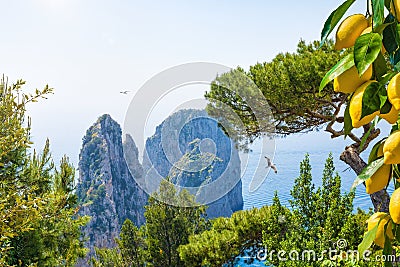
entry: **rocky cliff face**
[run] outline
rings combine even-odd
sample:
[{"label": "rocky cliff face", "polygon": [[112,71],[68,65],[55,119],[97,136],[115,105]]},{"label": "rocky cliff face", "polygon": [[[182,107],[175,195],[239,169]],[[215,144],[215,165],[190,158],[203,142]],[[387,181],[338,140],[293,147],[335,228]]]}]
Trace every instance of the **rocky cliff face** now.
[{"label": "rocky cliff face", "polygon": [[[144,213],[144,207],[149,196],[138,186],[137,181],[146,181],[150,169],[154,168],[162,177],[170,177],[172,182],[183,187],[192,187],[196,189],[189,191],[201,200],[203,196],[203,188],[218,180],[224,181],[217,188],[222,189],[228,194],[214,200],[209,206],[207,212],[209,217],[230,216],[233,212],[243,208],[242,185],[240,178],[240,160],[238,154],[231,141],[218,126],[217,122],[207,117],[206,111],[190,110],[182,110],[169,117],[156,129],[156,133],[147,140],[143,166],[138,161],[138,150],[131,136],[127,135],[123,144],[121,128],[109,115],[103,115],[88,129],[84,138],[79,159],[79,182],[77,188],[77,194],[81,204],[80,214],[91,216],[91,220],[84,229],[84,234],[88,238],[87,245],[91,250],[89,256],[93,255],[93,247],[115,247],[114,237],[118,237],[120,229],[125,219],[129,219],[139,226],[145,222]],[[87,265],[84,261],[78,265]],[[234,183],[225,182],[228,180]]]},{"label": "rocky cliff face", "polygon": [[[209,217],[229,216],[234,212],[243,208],[242,185],[240,178],[240,161],[238,153],[232,142],[221,129],[216,121],[208,117],[206,111],[194,110],[181,110],[168,117],[162,124],[158,126],[154,135],[147,140],[143,164],[144,172],[154,174],[154,170],[162,177],[169,177],[170,181],[188,190],[195,195],[198,202],[202,203],[206,202],[209,207],[207,211]],[[207,199],[213,199],[212,203],[207,203]],[[221,192],[228,193],[221,196]],[[147,180],[154,177],[146,177]]]},{"label": "rocky cliff face", "polygon": [[[118,236],[121,227],[125,219],[129,219],[137,225],[144,224],[144,206],[147,201],[147,194],[139,188],[132,176],[142,176],[142,167],[137,160],[138,152],[134,142],[129,135],[122,145],[121,128],[109,115],[104,115],[99,118],[95,124],[88,129],[84,138],[79,158],[79,182],[77,188],[77,192],[81,205],[80,214],[91,216],[91,220],[84,230],[85,235],[88,239],[88,247],[91,248],[93,254],[93,247],[111,247],[115,246],[114,238]],[[123,145],[128,152],[127,155],[136,160],[130,160],[130,173],[124,157]]]}]

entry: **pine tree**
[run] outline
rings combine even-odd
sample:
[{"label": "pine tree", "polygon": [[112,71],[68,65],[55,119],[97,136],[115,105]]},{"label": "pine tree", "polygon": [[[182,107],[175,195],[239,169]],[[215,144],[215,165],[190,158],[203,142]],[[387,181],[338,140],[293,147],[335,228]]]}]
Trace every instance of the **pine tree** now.
[{"label": "pine tree", "polygon": [[[188,245],[182,245],[179,249],[181,258],[187,266],[234,266],[238,256],[249,256],[248,262],[252,261],[261,250],[267,249],[267,253],[274,251],[276,252],[266,256],[266,265],[277,266],[321,266],[322,262],[295,260],[282,261],[278,257],[277,252],[283,250],[288,253],[292,251],[302,253],[302,251],[311,250],[317,253],[330,248],[334,249],[334,242],[341,238],[346,239],[349,249],[356,249],[363,235],[365,220],[369,217],[366,213],[359,211],[355,214],[352,213],[353,193],[341,193],[341,177],[336,173],[331,154],[327,159],[322,176],[322,187],[316,189],[312,182],[311,167],[308,154],[300,165],[300,174],[296,179],[291,191],[292,197],[292,211],[281,205],[277,192],[270,205],[261,208],[236,212],[229,218],[218,218],[212,221],[212,227],[202,233],[190,236]],[[351,262],[346,262],[341,265],[337,262],[324,261],[332,266],[353,266]],[[362,262],[360,266],[373,266],[375,265]]]},{"label": "pine tree", "polygon": [[[181,260],[177,249],[181,245],[187,244],[189,236],[202,230],[205,226],[205,207],[201,206],[194,206],[195,202],[193,197],[185,190],[177,193],[174,186],[164,179],[161,183],[159,192],[149,198],[149,203],[146,207],[145,216],[146,220],[145,229],[146,241],[148,257],[148,261],[151,266],[185,266]],[[172,206],[167,203],[180,203],[180,206]]]},{"label": "pine tree", "polygon": [[[134,267],[148,266],[173,267],[186,266],[180,257],[178,248],[182,245],[189,243],[189,236],[203,232],[207,227],[206,215],[204,206],[200,206],[195,203],[194,196],[189,194],[186,190],[177,192],[173,184],[166,180],[162,180],[159,190],[151,195],[145,212],[146,224],[142,226],[138,229],[130,220],[126,220],[122,226],[120,235],[117,241],[117,248],[105,249],[100,249],[96,248],[96,257],[92,258],[92,262],[95,267],[114,266],[136,266]],[[169,205],[174,202],[177,206]]]},{"label": "pine tree", "polygon": [[317,197],[314,191],[315,187],[312,181],[311,167],[308,154],[306,154],[304,160],[300,164],[300,173],[299,177],[295,179],[294,185],[290,193],[293,199],[289,200],[290,203],[294,211],[297,215],[301,221],[303,227],[307,229],[313,227],[315,223],[316,212],[314,204],[316,201]]},{"label": "pine tree", "polygon": [[145,258],[145,253],[146,245],[145,240],[143,236],[144,235],[141,230],[128,219],[126,219],[122,226],[121,230],[120,237],[117,241],[118,247],[119,248],[124,262],[124,266],[134,266],[138,267],[140,266],[144,266]]},{"label": "pine tree", "polygon": [[30,120],[25,117],[26,105],[31,102],[37,102],[39,98],[45,98],[48,94],[52,93],[52,89],[47,86],[42,90],[35,90],[35,94],[23,93],[22,86],[26,83],[20,80],[10,86],[4,78],[0,81],[0,120],[2,124],[0,132],[0,265],[11,265],[26,266],[30,265],[49,266],[63,265],[72,267],[78,257],[84,256],[86,252],[80,239],[80,227],[86,223],[89,218],[76,216],[77,208],[76,196],[74,194],[74,169],[66,157],[61,160],[59,168],[55,168],[50,152],[48,140],[42,152],[30,154],[30,147],[32,143],[30,139]]}]

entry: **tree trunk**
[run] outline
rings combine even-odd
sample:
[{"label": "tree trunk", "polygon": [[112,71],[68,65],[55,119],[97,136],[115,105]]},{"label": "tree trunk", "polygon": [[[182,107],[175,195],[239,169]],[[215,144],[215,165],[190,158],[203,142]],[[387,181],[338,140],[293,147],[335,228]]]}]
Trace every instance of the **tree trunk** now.
[{"label": "tree trunk", "polygon": [[[358,176],[362,171],[367,165],[361,158],[358,151],[357,147],[353,145],[347,146],[340,156],[340,159],[350,166]],[[375,213],[376,212],[380,211],[385,212],[389,212],[389,207],[390,197],[385,189],[382,190],[370,195],[371,200],[373,204]]]}]

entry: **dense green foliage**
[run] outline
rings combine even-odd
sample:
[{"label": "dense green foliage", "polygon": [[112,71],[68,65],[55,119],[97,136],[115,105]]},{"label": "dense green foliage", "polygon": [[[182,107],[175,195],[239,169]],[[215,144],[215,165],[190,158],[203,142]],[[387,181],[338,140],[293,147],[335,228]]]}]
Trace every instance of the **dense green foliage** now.
[{"label": "dense green foliage", "polygon": [[[352,16],[344,17],[346,12],[356,0],[346,0],[332,12],[326,21],[321,33],[321,39],[323,43],[335,27],[339,25],[336,36],[336,47],[345,51],[349,54],[343,58],[326,73],[320,84],[320,92],[324,92],[325,85],[336,78],[344,77],[347,70],[354,67],[360,77],[370,68],[374,69],[372,75],[364,85],[361,99],[357,102],[357,90],[352,95],[351,91],[345,96],[347,100],[347,107],[343,117],[345,135],[350,135],[353,128],[363,126],[364,132],[361,142],[356,142],[360,145],[352,147],[361,152],[368,143],[379,135],[379,129],[374,129],[381,117],[387,115],[391,110],[395,111],[393,120],[387,120],[387,124],[393,128],[388,135],[384,136],[383,141],[387,136],[386,143],[400,127],[400,122],[397,103],[399,87],[397,80],[400,74],[400,41],[399,34],[400,18],[399,1],[389,0],[365,0],[366,8],[365,17],[360,17],[367,23],[362,27],[371,26],[371,32],[364,34],[349,30],[353,35],[354,40],[347,42],[351,39],[339,36],[355,24],[350,23]],[[371,197],[374,203],[375,211],[386,212],[389,219],[384,226],[380,221],[377,226],[368,231],[359,247],[360,254],[370,248],[373,243],[377,243],[375,237],[378,239],[382,237],[384,241],[382,253],[386,256],[395,256],[398,252],[398,245],[400,241],[399,222],[395,219],[398,214],[398,209],[389,208],[389,205],[395,204],[396,200],[383,189],[378,192],[379,198],[374,192]],[[399,160],[389,161],[387,152],[381,159],[374,151],[370,155],[368,164],[362,164],[353,186],[361,184],[372,178],[384,164],[390,165],[391,171],[380,178],[386,188],[392,181],[396,189],[399,187],[398,176]],[[388,225],[394,228],[394,238],[390,238],[386,235],[381,235],[378,226],[387,229]],[[398,266],[389,259],[385,260],[385,266]],[[359,116],[352,112],[358,108],[360,112]],[[391,153],[395,153],[399,148],[391,148]],[[359,123],[363,118],[366,122]]]},{"label": "dense green foliage", "polygon": [[36,90],[34,94],[24,94],[22,87],[25,83],[20,80],[11,86],[3,79],[0,84],[0,119],[2,123],[0,139],[0,266],[8,266],[12,265],[23,266],[33,265],[44,266],[55,266],[60,265],[73,266],[78,257],[84,256],[86,251],[80,238],[80,227],[86,223],[88,218],[77,216],[77,199],[74,193],[74,169],[65,156],[57,169],[51,158],[48,140],[41,154],[36,153],[30,154],[30,122],[26,123],[26,104],[34,102],[52,92],[52,89],[46,86],[42,91]]},{"label": "dense green foliage", "polygon": [[[189,238],[189,244],[181,246],[179,250],[182,260],[185,262],[185,266],[221,266],[226,263],[234,263],[236,256],[243,255],[255,257],[257,250],[262,247],[262,239],[264,226],[267,221],[271,220],[273,211],[273,207],[266,206],[259,209],[255,209],[235,212],[229,219],[223,217],[212,220],[212,228]],[[280,233],[280,230],[274,233]]]},{"label": "dense green foliage", "polygon": [[[253,86],[243,77],[248,77],[261,91],[270,106],[273,117],[273,123],[278,134],[286,135],[291,133],[304,132],[317,129],[332,118],[335,111],[334,104],[341,100],[329,85],[323,95],[318,94],[320,81],[325,74],[338,60],[342,53],[334,50],[331,41],[318,50],[319,43],[306,44],[304,41],[300,41],[296,53],[280,53],[270,62],[258,63],[250,68],[248,72],[238,68],[228,73],[220,75],[212,84],[210,90],[205,96],[211,102],[207,107],[208,114],[222,121],[228,119],[236,128],[238,134],[236,140],[248,139],[252,140],[266,130],[258,128],[258,123],[252,109],[246,101],[239,96],[240,90],[254,90]],[[224,103],[240,117],[240,123],[233,118],[229,117],[230,112],[224,112]]]},{"label": "dense green foliage", "polygon": [[[149,199],[149,204],[146,208],[145,216],[146,220],[145,228],[145,233],[149,265],[154,266],[184,266],[180,259],[177,249],[179,246],[188,242],[188,237],[192,234],[197,233],[206,227],[204,218],[205,212],[205,208],[200,206],[191,208],[194,204],[194,197],[184,190],[176,194],[175,189],[169,182],[163,181],[160,186],[159,192]],[[180,206],[172,206],[165,203],[175,203]]]},{"label": "dense green foliage", "polygon": [[[96,249],[96,257],[92,259],[93,266],[153,266],[157,267],[170,266],[186,266],[181,260],[178,251],[179,246],[188,243],[189,236],[201,232],[206,229],[207,223],[205,216],[205,207],[201,206],[195,206],[194,197],[184,190],[177,193],[174,186],[167,181],[163,180],[160,186],[159,192],[155,192],[150,198],[145,212],[146,224],[139,229],[130,221],[126,220],[123,225],[121,230],[120,237],[117,241],[117,248],[107,249]],[[176,207],[165,203],[177,203]]]},{"label": "dense green foliage", "polygon": [[[365,227],[365,221],[369,215],[360,210],[356,214],[352,213],[353,193],[341,194],[340,190],[341,178],[335,173],[332,156],[328,157],[322,177],[322,186],[316,190],[312,182],[311,167],[307,155],[300,167],[300,175],[295,179],[295,183],[291,192],[292,199],[291,204],[291,210],[282,206],[277,195],[275,195],[272,206],[237,212],[229,218],[218,218],[212,221],[212,228],[189,238],[190,243],[179,248],[180,254],[186,266],[221,266],[225,264],[233,265],[239,256],[248,256],[248,261],[254,260],[260,250],[265,248],[269,251],[275,251],[284,250],[288,252],[294,250],[301,252],[303,250],[314,250],[317,254],[326,249],[332,248],[339,239],[345,239],[347,243],[346,249],[356,249],[362,238]],[[320,266],[322,262],[302,261],[279,261],[275,252],[270,258],[268,254],[267,260],[275,266]]]},{"label": "dense green foliage", "polygon": [[95,249],[97,257],[92,259],[93,266],[134,266],[138,267],[141,266],[145,266],[145,245],[144,235],[142,231],[144,228],[140,229],[136,226],[127,218],[121,228],[120,238],[116,240],[118,247],[116,248],[97,248]]},{"label": "dense green foliage", "polygon": [[[290,219],[290,225],[295,228],[280,240],[272,239],[266,234],[263,242],[270,251],[272,249],[289,251],[294,250],[300,252],[310,250],[315,251],[318,258],[321,254],[323,250],[337,249],[337,242],[342,239],[346,241],[346,246],[342,248],[344,251],[351,250],[356,250],[362,238],[365,227],[365,222],[369,215],[360,210],[357,215],[352,213],[353,207],[352,203],[354,195],[353,193],[340,194],[341,180],[339,176],[335,171],[331,154],[326,161],[322,177],[322,186],[316,190],[312,181],[311,166],[307,155],[300,165],[300,175],[296,179],[291,194],[292,198],[291,202],[292,212]],[[275,254],[271,261],[275,266],[320,266],[321,262],[309,262],[308,259],[299,259],[304,262],[294,263],[290,261],[286,262],[280,262]],[[349,226],[351,226],[351,232],[344,232]],[[325,256],[325,260],[332,260],[329,256]]]},{"label": "dense green foliage", "polygon": [[[277,134],[283,136],[296,133],[322,129],[331,134],[331,138],[348,137],[352,144],[345,147],[339,158],[350,166],[358,176],[354,185],[361,185],[374,174],[383,164],[383,158],[377,158],[368,164],[359,156],[380,134],[377,124],[381,118],[374,115],[371,122],[367,121],[358,131],[353,131],[353,125],[357,127],[357,118],[350,116],[350,104],[354,94],[337,93],[333,90],[332,81],[354,65],[361,76],[371,65],[373,70],[371,80],[362,97],[360,118],[374,113],[387,114],[392,107],[387,91],[388,83],[400,70],[400,39],[398,35],[399,17],[395,18],[394,9],[390,10],[390,4],[394,1],[373,0],[367,1],[366,21],[372,22],[372,32],[356,37],[355,45],[335,52],[333,42],[326,38],[342,19],[347,10],[355,1],[348,0],[331,13],[324,26],[321,42],[317,42],[307,45],[301,40],[295,53],[279,54],[270,62],[256,64],[246,71],[239,67],[233,71],[218,76],[212,84],[210,90],[205,95],[209,102],[207,112],[221,122],[239,146],[246,149],[251,142],[263,134]],[[390,199],[385,187],[373,193],[371,199],[375,211],[388,212]],[[257,114],[262,109],[267,111],[260,117],[268,117],[275,128],[265,127]],[[255,99],[243,97],[245,91],[250,96],[256,90],[261,90],[262,96]],[[310,204],[304,210],[308,216],[321,207]],[[398,187],[397,164],[392,164],[394,183]],[[372,244],[373,238],[369,237],[361,247],[366,250]],[[389,244],[396,245],[396,242],[386,244],[385,253],[390,254],[392,249]],[[400,119],[393,125],[391,133],[399,129]],[[383,44],[387,52],[381,53]],[[271,109],[272,117],[267,113],[269,107]],[[400,234],[396,240],[400,241]],[[265,104],[264,98],[269,104]]]}]

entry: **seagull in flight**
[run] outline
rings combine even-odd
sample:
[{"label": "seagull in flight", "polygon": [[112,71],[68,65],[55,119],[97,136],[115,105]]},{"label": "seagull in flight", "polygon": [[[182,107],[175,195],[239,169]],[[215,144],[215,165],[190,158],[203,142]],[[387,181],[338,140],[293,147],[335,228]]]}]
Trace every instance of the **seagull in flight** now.
[{"label": "seagull in flight", "polygon": [[270,168],[269,167],[274,170],[275,173],[277,173],[277,169],[276,165],[271,162],[270,158],[269,158],[265,156],[266,162],[267,160],[267,164],[266,168]]},{"label": "seagull in flight", "polygon": [[120,91],[121,94],[128,94],[128,92],[131,92],[127,90],[125,91]]}]

